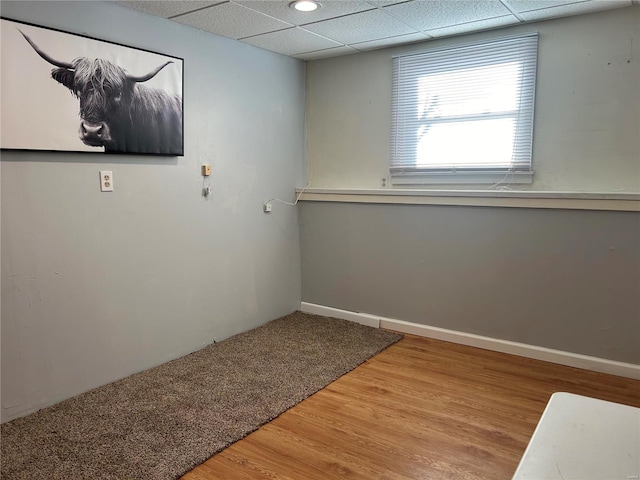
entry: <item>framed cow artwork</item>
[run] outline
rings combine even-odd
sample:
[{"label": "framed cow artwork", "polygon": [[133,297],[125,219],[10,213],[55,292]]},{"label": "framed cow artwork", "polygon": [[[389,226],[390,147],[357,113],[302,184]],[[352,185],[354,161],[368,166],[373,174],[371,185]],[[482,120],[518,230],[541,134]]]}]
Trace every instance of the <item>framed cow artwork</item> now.
[{"label": "framed cow artwork", "polygon": [[184,152],[183,123],[183,59],[171,56],[3,18],[1,22],[0,145],[1,149],[159,155],[182,156]]}]

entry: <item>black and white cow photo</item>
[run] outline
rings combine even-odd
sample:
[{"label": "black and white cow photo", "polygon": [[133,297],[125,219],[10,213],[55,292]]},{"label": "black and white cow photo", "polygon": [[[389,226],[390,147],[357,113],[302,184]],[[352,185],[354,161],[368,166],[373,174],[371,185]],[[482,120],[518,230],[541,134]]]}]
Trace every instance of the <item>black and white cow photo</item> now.
[{"label": "black and white cow photo", "polygon": [[2,19],[2,111],[1,148],[6,149],[67,151],[171,155],[183,155],[182,59]]}]

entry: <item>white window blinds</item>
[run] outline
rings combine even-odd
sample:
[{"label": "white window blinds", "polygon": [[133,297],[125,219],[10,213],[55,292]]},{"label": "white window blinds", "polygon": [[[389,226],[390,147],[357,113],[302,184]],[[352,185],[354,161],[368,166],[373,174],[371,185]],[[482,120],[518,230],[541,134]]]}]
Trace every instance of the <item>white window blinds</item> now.
[{"label": "white window blinds", "polygon": [[445,173],[530,172],[538,33],[524,35],[498,39],[393,58],[392,130],[391,135],[392,155],[390,169],[392,176]]}]

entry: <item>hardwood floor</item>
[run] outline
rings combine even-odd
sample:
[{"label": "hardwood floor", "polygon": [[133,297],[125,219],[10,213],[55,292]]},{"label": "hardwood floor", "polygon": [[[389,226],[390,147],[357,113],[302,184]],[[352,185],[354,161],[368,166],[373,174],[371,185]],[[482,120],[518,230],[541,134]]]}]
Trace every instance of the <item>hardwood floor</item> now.
[{"label": "hardwood floor", "polygon": [[283,479],[300,480],[323,479],[510,479],[551,394],[559,390],[640,407],[640,381],[607,375],[430,339],[406,335],[404,339],[296,406],[260,429],[216,455],[184,476],[183,480],[235,479]]}]

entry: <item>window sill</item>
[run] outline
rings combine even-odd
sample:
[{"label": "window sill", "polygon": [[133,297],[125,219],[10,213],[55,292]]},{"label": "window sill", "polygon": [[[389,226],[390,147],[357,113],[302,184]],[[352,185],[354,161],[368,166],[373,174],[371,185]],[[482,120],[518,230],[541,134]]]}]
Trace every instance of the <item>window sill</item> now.
[{"label": "window sill", "polygon": [[576,192],[511,191],[463,190],[421,190],[399,189],[354,189],[308,188],[295,190],[301,201],[383,204],[440,205],[527,208],[619,211],[631,211],[640,212],[640,193]]},{"label": "window sill", "polygon": [[419,173],[391,174],[391,183],[394,185],[435,185],[440,184],[444,185],[458,184],[456,185],[469,184],[500,185],[501,184],[531,184],[533,181],[533,171],[527,172],[486,172],[464,173]]}]

